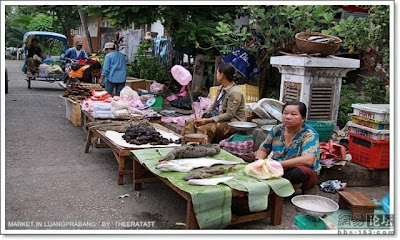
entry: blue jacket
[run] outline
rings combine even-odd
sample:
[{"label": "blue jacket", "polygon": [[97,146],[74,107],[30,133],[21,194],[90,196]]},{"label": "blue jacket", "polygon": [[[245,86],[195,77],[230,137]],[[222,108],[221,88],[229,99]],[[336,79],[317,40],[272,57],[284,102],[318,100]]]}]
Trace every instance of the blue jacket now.
[{"label": "blue jacket", "polygon": [[113,83],[122,83],[126,82],[126,61],[125,56],[121,53],[117,51],[112,51],[105,56],[105,59],[101,75],[105,76],[104,79],[104,83],[108,81],[112,82]]},{"label": "blue jacket", "polygon": [[81,48],[81,52],[80,52],[79,56],[77,56],[76,49],[76,47],[72,47],[72,48],[67,49],[65,53],[65,57],[69,58],[73,60],[84,60],[88,59],[86,52]]}]

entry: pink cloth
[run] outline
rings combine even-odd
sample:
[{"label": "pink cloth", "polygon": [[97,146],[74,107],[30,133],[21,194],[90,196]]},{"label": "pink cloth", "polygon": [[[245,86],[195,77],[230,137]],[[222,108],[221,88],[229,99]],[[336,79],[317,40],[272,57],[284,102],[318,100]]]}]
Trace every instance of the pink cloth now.
[{"label": "pink cloth", "polygon": [[185,125],[186,120],[194,119],[195,117],[193,113],[192,115],[188,116],[172,117],[163,117],[161,118],[161,122],[168,123],[173,123],[177,124],[181,126],[185,126]]},{"label": "pink cloth", "polygon": [[224,139],[219,143],[223,148],[229,152],[234,153],[252,153],[253,151],[254,142],[251,140],[244,141],[228,142],[228,139]]},{"label": "pink cloth", "polygon": [[186,88],[186,86],[182,86],[182,87],[179,94],[174,94],[166,98],[166,100],[170,102],[176,99],[183,97],[187,95]]}]

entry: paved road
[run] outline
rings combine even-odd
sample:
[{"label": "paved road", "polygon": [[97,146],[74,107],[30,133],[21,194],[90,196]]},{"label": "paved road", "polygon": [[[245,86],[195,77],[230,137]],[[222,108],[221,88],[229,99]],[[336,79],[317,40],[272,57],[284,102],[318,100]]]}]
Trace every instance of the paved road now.
[{"label": "paved road", "polygon": [[[183,229],[177,222],[185,222],[186,216],[186,203],[181,197],[161,183],[145,184],[140,196],[135,196],[131,176],[125,176],[125,185],[117,185],[117,164],[110,149],[95,149],[89,154],[84,153],[85,136],[81,129],[73,126],[65,117],[65,107],[64,100],[59,97],[64,92],[56,83],[32,82],[32,89],[28,89],[25,77],[20,70],[23,61],[13,61],[7,60],[6,65],[9,75],[9,92],[6,96],[5,122],[6,146],[6,175],[6,229],[148,229],[145,227],[123,226],[121,222],[154,221],[155,225],[153,229]],[[270,226],[268,220],[238,225],[230,228],[243,229],[291,229],[293,217],[297,214],[289,200],[285,198],[283,221],[281,225],[276,227]],[[363,192],[370,197],[381,197],[388,192],[388,187],[377,187],[375,188],[354,188]],[[91,223],[85,227],[57,227],[51,222],[66,222],[69,221],[86,221]],[[44,226],[7,227],[10,222],[40,222]],[[130,194],[129,198],[119,199],[118,195]],[[337,200],[337,195],[326,195],[331,198]],[[111,225],[102,225],[103,221]]]}]

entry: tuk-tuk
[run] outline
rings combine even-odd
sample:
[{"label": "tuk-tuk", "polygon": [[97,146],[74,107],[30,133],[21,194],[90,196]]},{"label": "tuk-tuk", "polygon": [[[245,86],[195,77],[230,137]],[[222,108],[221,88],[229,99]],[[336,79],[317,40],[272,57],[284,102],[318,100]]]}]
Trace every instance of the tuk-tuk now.
[{"label": "tuk-tuk", "polygon": [[53,56],[54,59],[47,58],[41,60],[46,60],[47,64],[53,61],[57,61],[57,65],[58,65],[62,68],[62,72],[58,71],[58,73],[50,74],[41,74],[37,75],[31,74],[27,74],[27,76],[28,88],[31,88],[31,81],[46,81],[48,82],[63,81],[65,77],[64,66],[65,68],[65,61],[61,59],[61,54],[65,52],[67,48],[67,37],[64,35],[59,33],[42,31],[30,31],[25,33],[23,38],[24,46],[25,62],[22,71],[27,73],[28,59],[28,48],[27,44],[30,36],[34,35],[35,37],[50,38],[58,40],[62,43],[63,47],[62,48],[62,52],[60,52],[58,56]]}]

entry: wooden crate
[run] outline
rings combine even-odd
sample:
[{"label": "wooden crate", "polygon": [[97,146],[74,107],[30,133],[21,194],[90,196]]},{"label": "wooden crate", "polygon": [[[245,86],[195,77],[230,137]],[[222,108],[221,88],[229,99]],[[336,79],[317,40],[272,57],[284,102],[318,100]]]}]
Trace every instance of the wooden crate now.
[{"label": "wooden crate", "polygon": [[82,118],[81,107],[80,102],[72,100],[68,98],[64,98],[66,106],[66,117],[73,125],[77,127],[81,127],[82,125]]},{"label": "wooden crate", "polygon": [[[245,101],[245,103],[253,103],[258,102],[260,98],[259,91],[259,87],[246,84],[242,84],[244,85],[238,85],[242,91]],[[219,86],[213,86],[215,87],[211,87],[209,93],[209,98],[211,99],[215,99],[218,91]]]},{"label": "wooden crate", "polygon": [[71,121],[71,103],[68,98],[64,98],[65,103],[66,107],[66,119],[69,121]]},{"label": "wooden crate", "polygon": [[140,78],[127,77],[126,84],[126,86],[130,86],[133,90],[138,91],[139,89],[146,90],[150,90],[150,85],[152,84],[153,80],[139,79]]},{"label": "wooden crate", "polygon": [[76,102],[71,100],[72,104],[71,105],[71,122],[74,126],[79,127],[83,126],[82,125],[81,108],[80,102]]}]

